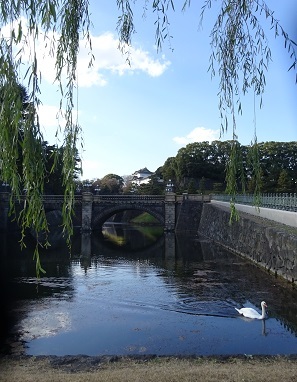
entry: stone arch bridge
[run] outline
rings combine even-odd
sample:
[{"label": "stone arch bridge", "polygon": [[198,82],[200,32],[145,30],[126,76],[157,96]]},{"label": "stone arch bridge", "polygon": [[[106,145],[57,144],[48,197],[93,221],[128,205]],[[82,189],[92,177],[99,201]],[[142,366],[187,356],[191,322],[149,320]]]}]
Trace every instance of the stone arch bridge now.
[{"label": "stone arch bridge", "polygon": [[[209,196],[183,194],[185,195],[177,196],[174,192],[169,192],[164,195],[94,195],[89,192],[84,192],[80,195],[76,195],[74,202],[74,226],[81,228],[81,232],[90,232],[93,230],[100,230],[105,221],[113,215],[126,210],[135,210],[146,211],[157,219],[167,232],[180,231],[197,231],[200,219],[203,202],[209,202]],[[46,213],[53,211],[61,211],[64,199],[64,196],[50,195],[44,195],[43,200]],[[0,215],[4,216],[0,229],[7,229],[9,204],[9,194],[1,193],[0,204]]]},{"label": "stone arch bridge", "polygon": [[81,199],[82,208],[81,217],[81,227],[83,232],[101,229],[106,220],[115,214],[127,210],[138,210],[147,212],[156,218],[164,228],[167,231],[172,231],[175,229],[176,217],[176,201],[175,194],[157,195],[94,195],[91,193],[83,193]]}]

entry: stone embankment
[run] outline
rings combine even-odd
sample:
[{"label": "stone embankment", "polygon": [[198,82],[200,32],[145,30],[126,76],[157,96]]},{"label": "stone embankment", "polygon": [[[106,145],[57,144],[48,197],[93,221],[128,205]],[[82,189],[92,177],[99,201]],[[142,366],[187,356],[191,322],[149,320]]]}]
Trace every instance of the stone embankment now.
[{"label": "stone embankment", "polygon": [[297,284],[297,229],[293,227],[276,222],[254,215],[239,211],[240,220],[230,223],[230,207],[210,203],[206,203],[203,207],[198,233],[238,254],[248,258],[273,274],[277,276],[279,275],[293,283]]}]

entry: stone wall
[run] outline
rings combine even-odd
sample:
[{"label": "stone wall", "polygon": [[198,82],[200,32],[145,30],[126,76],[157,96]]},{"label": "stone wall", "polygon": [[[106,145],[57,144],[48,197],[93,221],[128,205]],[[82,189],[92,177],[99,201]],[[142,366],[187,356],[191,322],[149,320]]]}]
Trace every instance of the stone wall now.
[{"label": "stone wall", "polygon": [[177,210],[177,219],[175,232],[186,232],[196,234],[198,230],[200,221],[203,204],[202,202],[193,201],[189,200],[184,200],[181,204],[179,203]]},{"label": "stone wall", "polygon": [[208,203],[203,205],[200,223],[198,230],[199,234],[204,236],[236,253],[248,258],[276,275],[280,275],[290,281],[297,283],[297,233],[296,229],[264,219],[245,213],[239,211],[240,217],[239,221],[229,224],[230,214],[230,209],[227,207],[218,206]]}]

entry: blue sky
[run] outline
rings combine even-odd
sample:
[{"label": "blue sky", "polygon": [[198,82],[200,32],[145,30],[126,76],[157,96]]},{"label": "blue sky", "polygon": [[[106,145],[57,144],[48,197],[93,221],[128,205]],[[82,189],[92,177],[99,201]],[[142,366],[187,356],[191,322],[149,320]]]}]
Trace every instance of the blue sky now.
[{"label": "blue sky", "polygon": [[[83,179],[101,178],[107,174],[128,175],[141,168],[145,167],[154,172],[168,157],[175,156],[180,148],[191,142],[220,139],[220,124],[217,93],[219,80],[218,76],[211,80],[208,71],[210,50],[209,35],[215,14],[214,10],[208,11],[208,17],[204,20],[203,29],[199,29],[199,20],[200,8],[193,1],[190,9],[182,14],[177,8],[171,18],[170,32],[172,36],[171,46],[165,41],[162,52],[157,52],[155,46],[155,15],[148,15],[146,21],[141,17],[143,0],[139,2],[135,25],[137,33],[133,37],[133,47],[131,51],[131,67],[127,66],[125,59],[117,49],[117,37],[116,26],[118,14],[115,0],[90,0],[90,9],[93,25],[91,29],[95,62],[91,70],[87,69],[87,52],[83,45],[79,59],[78,82],[78,118],[83,131],[83,148],[80,152],[83,162]],[[295,73],[287,70],[291,64],[281,38],[275,39],[263,15],[263,20],[273,55],[273,61],[266,76],[267,83],[262,109],[256,108],[256,122],[258,141],[297,141],[297,118]],[[56,87],[52,85],[53,64],[47,59],[42,82],[42,105],[40,115],[44,136],[51,144],[56,143],[54,133],[57,126],[56,113],[59,102]],[[275,11],[275,16],[291,36],[297,41],[297,29],[296,25],[297,7],[296,0],[267,0],[267,4]],[[238,117],[237,128],[238,140],[243,144],[250,144],[254,135],[254,99],[252,95],[243,98],[243,117]],[[221,139],[226,140],[232,137],[231,128]]]}]

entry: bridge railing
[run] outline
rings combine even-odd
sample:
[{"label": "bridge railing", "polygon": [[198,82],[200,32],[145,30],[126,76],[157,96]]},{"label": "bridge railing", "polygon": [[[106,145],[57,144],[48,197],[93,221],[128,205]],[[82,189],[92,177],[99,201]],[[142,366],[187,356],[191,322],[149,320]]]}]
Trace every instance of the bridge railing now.
[{"label": "bridge railing", "polygon": [[211,195],[196,194],[192,194],[184,193],[181,195],[176,195],[176,200],[177,202],[181,202],[185,200],[194,201],[205,202],[209,202],[211,199]]},{"label": "bridge railing", "polygon": [[[260,207],[297,212],[297,193],[262,193],[259,198],[259,207]],[[256,205],[254,195],[248,194],[240,194],[235,197],[235,203],[247,205]],[[225,194],[217,194],[212,196],[212,200],[216,200],[221,201],[230,202],[231,198],[231,195]]]},{"label": "bridge railing", "polygon": [[[164,195],[92,195],[92,198],[95,203],[103,202],[107,202],[113,203],[116,201],[121,203],[140,202],[146,203],[158,202],[156,203],[162,202],[166,199]],[[196,201],[210,201],[212,196],[211,195],[191,194],[185,193],[181,195],[176,195],[176,201],[180,203],[185,200]],[[64,195],[43,195],[42,199],[44,203],[59,204],[63,203],[64,199]],[[74,203],[82,203],[82,194],[74,196]],[[20,195],[20,201],[26,201],[26,195]]]},{"label": "bridge railing", "polygon": [[107,202],[113,203],[116,201],[122,203],[143,202],[143,203],[150,202],[163,202],[165,199],[164,195],[94,195],[92,200],[96,203],[103,202]]},{"label": "bridge railing", "polygon": [[[64,195],[43,195],[42,198],[43,202],[46,203],[63,203],[64,199]],[[74,202],[81,202],[82,197],[80,196],[82,195],[75,195],[74,198]],[[26,199],[26,195],[21,195],[20,197],[20,201],[25,201]]]},{"label": "bridge railing", "polygon": [[[165,200],[165,196],[163,195],[107,195],[93,195],[93,202],[114,202],[114,201],[126,203],[133,202],[161,202]],[[176,195],[176,201],[181,202],[185,200],[198,201],[210,201],[211,197],[210,195],[190,194],[186,193],[182,195]]]}]

